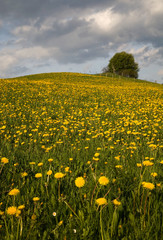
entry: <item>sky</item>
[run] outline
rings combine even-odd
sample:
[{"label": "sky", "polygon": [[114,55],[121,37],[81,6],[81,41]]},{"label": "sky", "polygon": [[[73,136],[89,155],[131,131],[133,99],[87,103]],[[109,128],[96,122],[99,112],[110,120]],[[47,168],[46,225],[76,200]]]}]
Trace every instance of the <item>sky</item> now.
[{"label": "sky", "polygon": [[75,72],[92,74],[101,72],[103,68],[107,66],[110,60],[115,53],[123,51],[133,54],[135,60],[139,65],[139,79],[143,79],[154,82],[163,83],[163,0],[64,0],[0,0],[0,78],[14,77],[37,73],[54,72]]}]

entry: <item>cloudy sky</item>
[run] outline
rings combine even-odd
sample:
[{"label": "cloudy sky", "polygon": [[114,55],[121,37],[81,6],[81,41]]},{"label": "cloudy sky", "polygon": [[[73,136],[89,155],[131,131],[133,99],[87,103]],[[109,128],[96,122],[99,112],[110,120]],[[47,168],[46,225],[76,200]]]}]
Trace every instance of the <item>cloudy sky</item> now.
[{"label": "cloudy sky", "polygon": [[125,51],[133,54],[140,67],[139,78],[163,83],[163,0],[64,0],[0,0],[0,78],[10,77],[45,72],[70,72],[93,73],[98,73],[109,63],[109,59],[117,52]]}]

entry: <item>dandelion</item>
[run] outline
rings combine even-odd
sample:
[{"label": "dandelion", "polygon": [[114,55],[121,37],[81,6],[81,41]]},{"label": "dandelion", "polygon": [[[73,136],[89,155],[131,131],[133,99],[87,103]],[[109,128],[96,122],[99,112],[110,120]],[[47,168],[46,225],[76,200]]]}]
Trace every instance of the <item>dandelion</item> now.
[{"label": "dandelion", "polygon": [[66,167],[65,170],[65,172],[68,172],[69,171],[69,167]]},{"label": "dandelion", "polygon": [[163,164],[163,160],[159,163]]},{"label": "dandelion", "polygon": [[49,161],[47,162],[52,162],[54,160],[51,158],[47,160]]},{"label": "dandelion", "polygon": [[43,166],[43,163],[41,162],[39,163],[38,164],[39,167]]},{"label": "dandelion", "polygon": [[50,171],[47,171],[47,174],[48,176],[52,174],[52,170],[48,170]]},{"label": "dandelion", "polygon": [[21,177],[25,177],[29,174],[25,172],[24,172],[22,174],[21,172]]},{"label": "dandelion", "polygon": [[10,215],[15,215],[17,211],[17,208],[14,206],[10,206],[12,207],[8,207],[7,210],[7,214]]},{"label": "dandelion", "polygon": [[58,224],[60,227],[63,223],[63,222],[62,219]]},{"label": "dandelion", "polygon": [[25,208],[25,205],[22,205],[18,206],[18,209],[21,210]]},{"label": "dandelion", "polygon": [[35,165],[37,163],[33,162],[28,163],[31,165]]},{"label": "dandelion", "polygon": [[122,169],[124,167],[121,165],[116,165],[115,167],[119,169]]},{"label": "dandelion", "polygon": [[143,165],[146,166],[152,166],[154,163],[147,160],[148,161],[143,161]]},{"label": "dandelion", "polygon": [[155,177],[159,175],[155,172],[153,172],[152,171],[151,176]]},{"label": "dandelion", "polygon": [[10,161],[5,157],[2,157],[1,159],[1,163],[6,164]]},{"label": "dandelion", "polygon": [[42,173],[37,173],[36,175],[35,173],[35,178],[41,178],[42,177]]},{"label": "dandelion", "polygon": [[101,185],[107,185],[109,183],[109,179],[107,177],[103,176],[101,176],[98,181]]},{"label": "dandelion", "polygon": [[40,200],[40,198],[38,197],[34,197],[33,200],[35,202]]},{"label": "dandelion", "polygon": [[15,189],[13,189],[7,194],[13,196],[14,196],[18,194],[19,193],[20,193],[19,189],[13,188]]},{"label": "dandelion", "polygon": [[155,188],[154,184],[149,182],[142,182],[143,187],[147,189],[152,190]]},{"label": "dandelion", "polygon": [[96,158],[98,158],[100,155],[100,153],[95,153],[94,156]]},{"label": "dandelion", "polygon": [[75,184],[78,188],[84,187],[83,186],[85,185],[85,181],[83,177],[78,177],[77,179],[76,177]]},{"label": "dandelion", "polygon": [[137,167],[141,167],[143,165],[141,163],[137,163]]},{"label": "dandelion", "polygon": [[112,201],[115,206],[117,206],[121,205],[121,202],[116,199],[115,199]]},{"label": "dandelion", "polygon": [[58,172],[53,176],[57,179],[59,179],[64,177],[66,175],[61,172]]},{"label": "dandelion", "polygon": [[97,201],[96,202],[99,206],[107,204],[107,200],[104,198],[99,198],[95,200]]}]

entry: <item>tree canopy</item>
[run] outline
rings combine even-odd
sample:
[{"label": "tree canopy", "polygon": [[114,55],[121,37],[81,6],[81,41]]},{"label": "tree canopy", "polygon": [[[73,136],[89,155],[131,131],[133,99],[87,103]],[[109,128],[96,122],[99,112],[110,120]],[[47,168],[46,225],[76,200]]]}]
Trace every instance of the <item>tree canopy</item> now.
[{"label": "tree canopy", "polygon": [[111,58],[109,63],[105,71],[106,72],[114,73],[125,77],[138,78],[138,73],[139,69],[138,65],[135,61],[133,55],[125,52],[123,51],[124,52],[117,53]]}]

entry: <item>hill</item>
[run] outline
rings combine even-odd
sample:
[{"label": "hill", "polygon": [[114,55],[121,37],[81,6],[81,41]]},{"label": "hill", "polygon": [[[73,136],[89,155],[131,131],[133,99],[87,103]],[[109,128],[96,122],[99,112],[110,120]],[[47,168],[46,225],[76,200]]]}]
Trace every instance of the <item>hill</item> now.
[{"label": "hill", "polygon": [[159,239],[162,234],[163,184],[163,146],[162,142],[163,136],[162,128],[163,116],[163,86],[150,82],[132,79],[74,73],[47,73],[0,80],[0,94],[1,98],[0,111],[0,175],[1,179],[0,190],[1,194],[0,207],[0,239],[13,239],[16,235],[16,239],[87,239],[91,240],[96,239],[111,240],[139,239],[148,240]]}]

